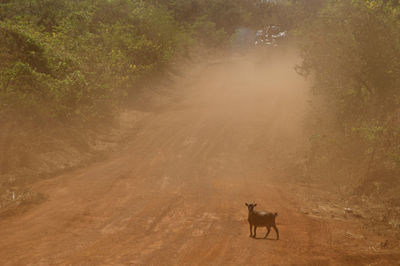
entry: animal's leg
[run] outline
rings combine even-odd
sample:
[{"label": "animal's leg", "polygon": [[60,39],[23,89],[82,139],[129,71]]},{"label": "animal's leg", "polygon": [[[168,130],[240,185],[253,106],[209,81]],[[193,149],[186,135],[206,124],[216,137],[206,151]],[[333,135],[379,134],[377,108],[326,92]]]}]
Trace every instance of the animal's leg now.
[{"label": "animal's leg", "polygon": [[270,226],[267,226],[267,230],[268,230],[264,238],[267,238],[268,234],[269,236],[270,230]]},{"label": "animal's leg", "polygon": [[277,237],[276,239],[279,240],[279,232],[276,226],[277,225],[273,225],[274,230],[275,229]]},{"label": "animal's leg", "polygon": [[257,226],[254,226],[254,238],[256,238],[256,234]]},{"label": "animal's leg", "polygon": [[252,229],[252,224],[248,224],[250,225],[250,236],[251,238],[253,234]]}]

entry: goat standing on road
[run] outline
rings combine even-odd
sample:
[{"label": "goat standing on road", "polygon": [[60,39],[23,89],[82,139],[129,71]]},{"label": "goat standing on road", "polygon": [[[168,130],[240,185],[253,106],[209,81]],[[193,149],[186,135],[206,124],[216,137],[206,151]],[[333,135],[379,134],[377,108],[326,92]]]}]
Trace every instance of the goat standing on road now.
[{"label": "goat standing on road", "polygon": [[[263,211],[254,211],[254,207],[258,205],[256,203],[252,204],[245,203],[245,204],[248,208],[249,213],[248,216],[248,220],[250,227],[250,237],[252,237],[256,238],[256,233],[257,227],[266,227],[268,231],[267,232],[264,238],[267,238],[270,232],[270,228],[273,227],[276,233],[277,238],[276,238],[278,241],[279,237],[279,232],[277,228],[275,223],[275,219],[278,214],[279,213],[274,213]],[[252,229],[254,225],[254,233],[253,235]]]}]

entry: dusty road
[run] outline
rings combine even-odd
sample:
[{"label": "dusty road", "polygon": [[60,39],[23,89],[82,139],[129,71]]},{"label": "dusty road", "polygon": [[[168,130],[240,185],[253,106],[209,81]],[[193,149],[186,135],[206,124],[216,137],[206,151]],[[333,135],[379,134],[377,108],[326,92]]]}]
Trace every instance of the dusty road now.
[{"label": "dusty road", "polygon": [[[392,265],[400,259],[399,254],[370,251],[369,245],[380,242],[379,236],[362,228],[357,223],[335,220],[322,220],[301,213],[302,199],[294,195],[284,171],[287,155],[293,153],[302,142],[301,125],[306,102],[304,81],[293,72],[293,60],[289,57],[275,58],[271,64],[262,65],[263,59],[228,59],[194,72],[182,82],[180,100],[149,116],[137,124],[130,140],[123,149],[106,160],[36,184],[34,189],[46,195],[46,201],[17,216],[0,218],[0,265],[251,265],[343,265],[361,264]],[[267,240],[249,238],[246,202],[258,202],[258,210],[278,211],[277,224],[282,238],[276,242],[273,230]],[[344,238],[346,229],[359,234],[363,238]],[[258,229],[258,237],[264,236],[266,229]]]}]

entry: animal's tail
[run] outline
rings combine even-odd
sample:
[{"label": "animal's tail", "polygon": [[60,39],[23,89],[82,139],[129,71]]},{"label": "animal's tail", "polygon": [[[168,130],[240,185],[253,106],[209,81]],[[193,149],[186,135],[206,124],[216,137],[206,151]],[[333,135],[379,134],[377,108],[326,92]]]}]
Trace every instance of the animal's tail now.
[{"label": "animal's tail", "polygon": [[279,215],[278,214],[277,212],[275,213],[274,214],[275,217]]}]

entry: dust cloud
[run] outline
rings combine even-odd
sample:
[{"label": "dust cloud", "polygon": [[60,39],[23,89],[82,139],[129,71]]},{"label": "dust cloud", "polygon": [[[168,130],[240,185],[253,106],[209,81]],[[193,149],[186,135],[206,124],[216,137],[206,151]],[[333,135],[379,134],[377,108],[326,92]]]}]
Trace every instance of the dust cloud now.
[{"label": "dust cloud", "polygon": [[202,70],[185,79],[185,83],[181,85],[185,95],[182,104],[187,107],[187,111],[196,109],[193,124],[202,117],[214,121],[215,127],[229,126],[227,136],[238,134],[244,139],[237,138],[238,143],[230,142],[234,146],[247,141],[253,147],[263,148],[275,153],[276,157],[283,154],[291,154],[303,148],[306,142],[303,132],[303,124],[307,108],[308,82],[294,70],[301,60],[294,50],[260,50],[218,58],[206,63]]}]

